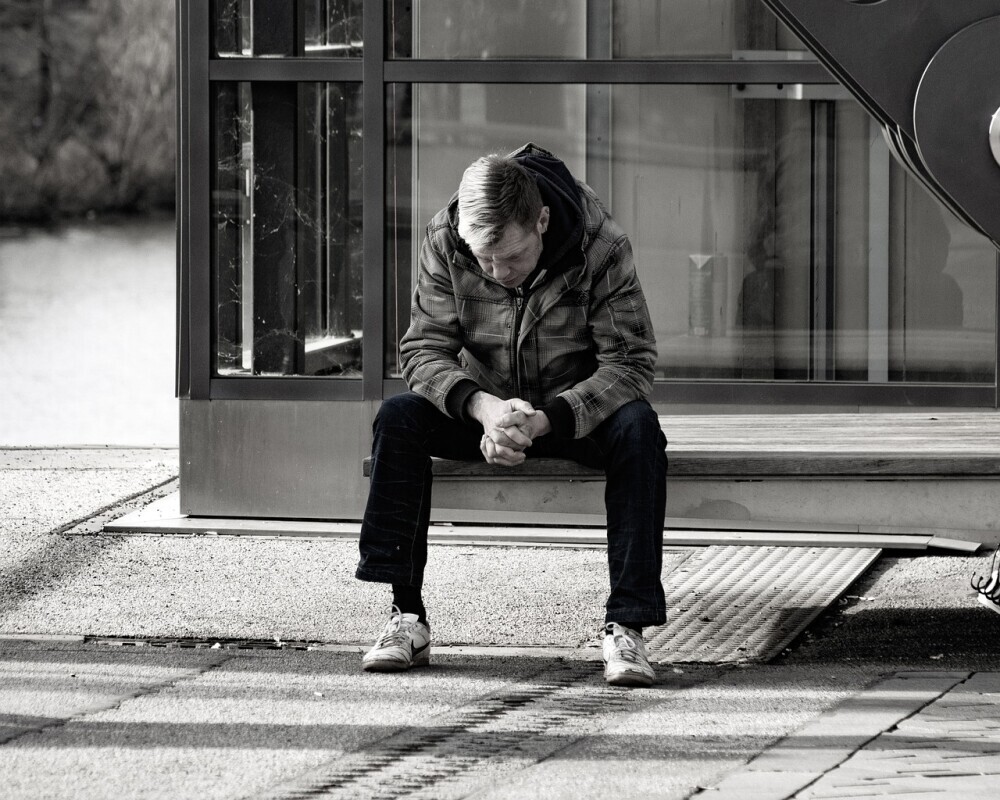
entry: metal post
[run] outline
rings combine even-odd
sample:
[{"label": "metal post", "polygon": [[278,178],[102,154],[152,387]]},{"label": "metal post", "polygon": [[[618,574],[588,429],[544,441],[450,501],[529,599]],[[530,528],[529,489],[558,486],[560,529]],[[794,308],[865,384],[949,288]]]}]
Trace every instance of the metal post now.
[{"label": "metal post", "polygon": [[[611,86],[604,84],[587,84],[586,91],[586,181],[603,200],[607,206],[613,210],[611,168],[611,119],[612,109]],[[612,56],[612,9],[610,0],[587,0],[587,60],[601,59],[610,60]]]},{"label": "metal post", "polygon": [[384,368],[384,277],[385,269],[384,246],[384,159],[385,139],[384,64],[384,0],[368,0],[363,7],[363,131],[363,241],[364,263],[363,298],[363,350],[362,389],[364,399],[381,399]]},{"label": "metal post", "polygon": [[889,382],[889,301],[890,282],[889,277],[890,155],[879,125],[874,119],[869,119],[869,211],[868,236],[868,381],[872,383]]},{"label": "metal post", "polygon": [[836,289],[836,157],[835,134],[836,127],[835,104],[828,101],[814,101],[813,106],[812,133],[812,162],[811,285],[812,321],[810,334],[811,344],[811,379],[818,381],[834,380],[835,375],[835,334],[836,318],[835,311]]}]

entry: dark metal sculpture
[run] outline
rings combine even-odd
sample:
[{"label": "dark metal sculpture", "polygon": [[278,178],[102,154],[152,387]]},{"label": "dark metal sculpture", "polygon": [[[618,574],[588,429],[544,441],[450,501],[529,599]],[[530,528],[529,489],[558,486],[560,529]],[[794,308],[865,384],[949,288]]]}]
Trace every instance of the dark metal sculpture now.
[{"label": "dark metal sculpture", "polygon": [[897,159],[956,214],[1000,247],[1000,0],[763,0],[882,125],[887,141]]}]

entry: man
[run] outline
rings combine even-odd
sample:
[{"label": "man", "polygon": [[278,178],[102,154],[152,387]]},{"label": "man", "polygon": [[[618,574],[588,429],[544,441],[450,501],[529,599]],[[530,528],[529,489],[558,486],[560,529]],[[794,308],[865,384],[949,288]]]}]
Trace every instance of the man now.
[{"label": "man", "polygon": [[630,242],[588,186],[575,180],[561,160],[531,143],[509,156],[486,156],[466,169],[456,196],[430,221],[421,251],[409,327],[401,342],[402,371],[411,391],[384,401],[374,424],[370,493],[361,532],[358,579],[392,583],[393,607],[389,621],[361,664],[366,671],[396,671],[429,663],[430,629],[421,591],[426,560],[432,477],[430,457],[473,460],[514,468],[528,457],[555,456],[605,468],[610,589],[604,631],[605,678],[614,685],[650,685],[654,679],[642,637],[642,627],[665,623],[665,600],[660,578],[666,493],[666,441],[648,401],[656,352],[646,301],[634,270]]}]

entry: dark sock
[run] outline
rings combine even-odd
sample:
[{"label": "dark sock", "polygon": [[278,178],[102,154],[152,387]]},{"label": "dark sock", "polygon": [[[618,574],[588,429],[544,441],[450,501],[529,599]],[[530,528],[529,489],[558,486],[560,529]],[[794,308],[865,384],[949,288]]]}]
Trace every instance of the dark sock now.
[{"label": "dark sock", "polygon": [[403,613],[417,614],[420,622],[427,624],[426,611],[422,599],[420,587],[416,587],[399,584],[392,584],[393,596],[393,604]]}]

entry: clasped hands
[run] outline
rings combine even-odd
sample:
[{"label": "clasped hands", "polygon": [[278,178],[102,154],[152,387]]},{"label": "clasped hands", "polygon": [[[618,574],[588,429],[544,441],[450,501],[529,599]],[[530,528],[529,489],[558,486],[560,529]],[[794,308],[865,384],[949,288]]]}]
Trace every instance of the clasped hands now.
[{"label": "clasped hands", "polygon": [[482,424],[484,432],[480,442],[480,449],[487,463],[505,466],[515,466],[523,463],[526,457],[525,450],[532,445],[534,439],[551,431],[551,425],[545,413],[536,409],[528,402],[518,398],[503,400],[480,390],[470,398],[468,410],[470,415]]}]

